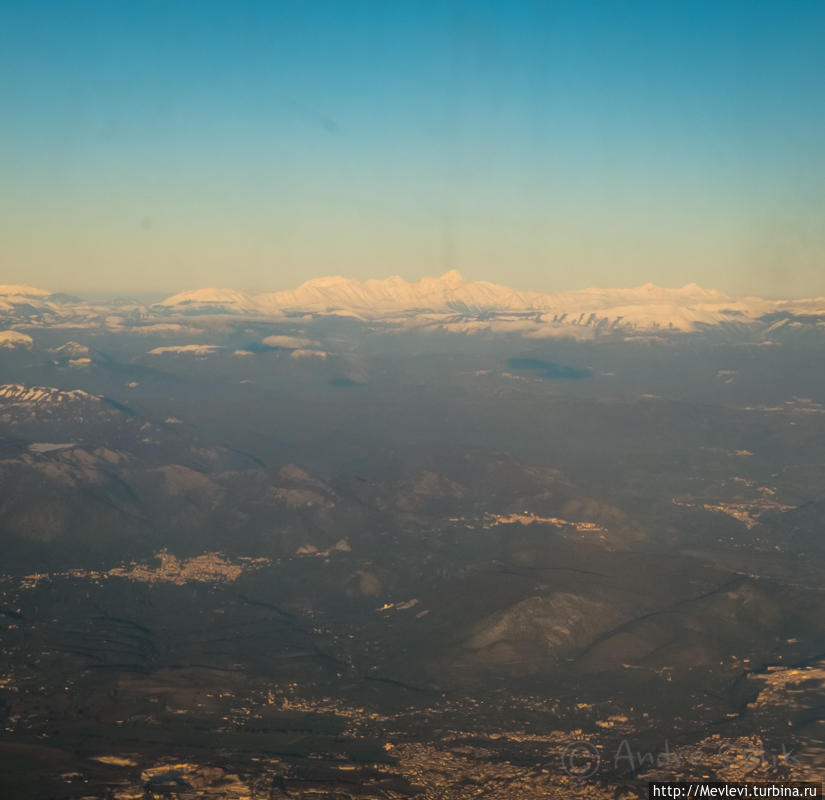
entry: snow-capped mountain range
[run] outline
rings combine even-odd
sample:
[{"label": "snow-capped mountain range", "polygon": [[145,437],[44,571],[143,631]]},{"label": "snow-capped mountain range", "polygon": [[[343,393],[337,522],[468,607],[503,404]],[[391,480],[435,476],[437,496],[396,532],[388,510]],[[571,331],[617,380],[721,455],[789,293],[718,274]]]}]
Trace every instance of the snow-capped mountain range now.
[{"label": "snow-capped mountain range", "polygon": [[659,303],[712,304],[729,303],[730,299],[718,292],[706,290],[694,284],[678,289],[664,289],[650,284],[634,289],[603,290],[591,289],[552,295],[514,289],[483,281],[467,282],[457,271],[453,270],[438,278],[424,278],[416,282],[408,282],[397,276],[379,280],[360,281],[337,276],[313,279],[292,290],[256,294],[220,289],[202,289],[180,293],[164,300],[161,305],[168,307],[220,306],[237,311],[265,311],[353,312],[368,318],[401,312],[459,312],[480,313],[492,311],[569,313],[564,310],[584,305],[597,309],[634,305],[647,305]]},{"label": "snow-capped mountain range", "polygon": [[468,282],[454,269],[438,278],[425,278],[411,283],[397,276],[381,280],[360,281],[339,276],[312,279],[293,290],[254,294],[222,289],[202,289],[178,293],[159,304],[169,310],[203,312],[210,309],[243,314],[279,314],[296,312],[352,316],[367,320],[388,320],[403,318],[421,325],[441,324],[451,329],[469,331],[477,327],[495,328],[495,322],[521,317],[537,334],[571,326],[594,329],[607,328],[694,330],[699,326],[755,321],[776,312],[825,314],[825,298],[803,301],[775,301],[755,297],[737,298],[693,284],[671,290],[650,284],[628,289],[589,289],[552,294],[517,290],[484,281]]},{"label": "snow-capped mountain range", "polygon": [[[770,300],[757,297],[735,297],[691,283],[680,288],[664,288],[651,284],[625,289],[588,289],[551,294],[518,290],[484,281],[467,281],[453,269],[440,277],[409,282],[400,277],[361,281],[338,276],[312,279],[291,290],[257,293],[211,288],[181,292],[152,306],[92,303],[26,286],[0,286],[0,329],[45,325],[91,324],[111,328],[178,318],[214,314],[282,318],[300,315],[353,317],[367,322],[403,327],[430,328],[467,333],[483,331],[511,331],[538,338],[560,336],[590,337],[601,331],[691,331],[707,327],[759,323],[765,326],[792,324],[796,318],[807,324],[825,324],[825,298],[798,300]],[[22,344],[10,336],[7,346]]]},{"label": "snow-capped mountain range", "polygon": [[101,398],[79,389],[65,391],[51,387],[37,386],[26,386],[19,384],[2,384],[0,388],[0,406],[4,407],[15,406],[48,409],[52,408],[85,407],[99,407],[101,403]]},{"label": "snow-capped mountain range", "polygon": [[15,424],[39,422],[44,423],[86,423],[107,420],[120,413],[110,404],[99,396],[91,394],[81,389],[65,390],[47,386],[28,386],[20,384],[2,384],[0,388],[0,424]]}]

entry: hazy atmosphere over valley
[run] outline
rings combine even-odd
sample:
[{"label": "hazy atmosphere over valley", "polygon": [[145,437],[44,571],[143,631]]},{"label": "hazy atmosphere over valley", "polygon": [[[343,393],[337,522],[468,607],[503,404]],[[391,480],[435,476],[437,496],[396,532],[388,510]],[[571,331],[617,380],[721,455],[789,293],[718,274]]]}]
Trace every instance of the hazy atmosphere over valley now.
[{"label": "hazy atmosphere over valley", "polygon": [[410,2],[99,2],[0,2],[0,554],[0,798],[12,800],[432,800],[653,797],[658,781],[693,787],[821,785],[825,764],[825,141],[825,10],[820,2]]}]

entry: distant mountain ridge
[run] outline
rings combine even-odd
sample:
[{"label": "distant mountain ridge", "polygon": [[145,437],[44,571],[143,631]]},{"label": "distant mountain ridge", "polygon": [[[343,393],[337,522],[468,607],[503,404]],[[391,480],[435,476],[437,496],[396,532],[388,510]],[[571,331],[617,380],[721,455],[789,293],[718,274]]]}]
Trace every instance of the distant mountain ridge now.
[{"label": "distant mountain ridge", "polygon": [[599,331],[692,331],[708,327],[759,324],[764,326],[794,324],[825,325],[825,298],[794,300],[772,300],[756,297],[736,297],[692,283],[679,288],[665,288],[649,283],[633,288],[593,288],[555,293],[519,290],[485,281],[467,281],[454,269],[439,277],[425,277],[412,283],[398,276],[361,281],[340,276],[316,277],[291,290],[256,293],[220,288],[203,288],[181,292],[148,307],[137,303],[130,306],[84,301],[25,286],[0,286],[0,322],[30,326],[75,321],[80,325],[101,324],[110,327],[165,317],[222,314],[276,318],[312,315],[348,317],[405,328],[430,328],[462,333],[509,331],[536,338],[571,335],[589,337]]},{"label": "distant mountain ridge", "polygon": [[[738,298],[691,283],[680,288],[663,288],[650,283],[635,288],[615,289],[592,288],[553,294],[519,290],[484,281],[467,281],[454,269],[437,278],[426,277],[411,283],[398,276],[364,281],[335,276],[312,279],[291,290],[255,294],[226,289],[209,288],[183,292],[163,300],[159,305],[167,309],[181,311],[220,310],[224,312],[265,314],[299,312],[355,316],[365,320],[437,314],[479,319],[499,315],[533,316],[535,323],[567,327],[693,330],[698,326],[754,321],[770,313],[805,306],[807,313],[825,313],[825,301],[774,301],[756,297]],[[454,318],[448,325],[458,324]]]},{"label": "distant mountain ridge", "polygon": [[437,278],[426,277],[414,282],[409,282],[398,276],[363,281],[337,276],[310,279],[295,289],[256,294],[227,289],[208,288],[182,292],[162,301],[159,305],[171,307],[202,304],[231,306],[239,310],[270,310],[274,309],[315,311],[354,310],[378,314],[396,311],[418,310],[447,311],[463,307],[477,310],[544,311],[582,300],[607,307],[622,303],[647,303],[653,301],[691,300],[699,302],[727,302],[731,299],[719,292],[691,284],[678,289],[665,289],[649,283],[641,287],[628,289],[588,289],[555,294],[518,290],[485,281],[466,282],[458,271],[452,270]]}]

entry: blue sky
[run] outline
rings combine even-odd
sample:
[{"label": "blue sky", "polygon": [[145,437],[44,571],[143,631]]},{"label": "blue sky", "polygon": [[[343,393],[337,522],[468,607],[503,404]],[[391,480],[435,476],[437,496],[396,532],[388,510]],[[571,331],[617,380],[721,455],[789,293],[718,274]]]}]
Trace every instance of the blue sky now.
[{"label": "blue sky", "polygon": [[468,277],[551,291],[592,285],[681,284],[693,281],[738,293],[825,295],[825,2],[792,2],[539,2],[386,0],[321,2],[97,2],[0,0],[0,268],[0,282],[22,282],[60,290],[166,291],[210,285],[255,289],[283,288],[320,274],[418,277],[457,268]]}]

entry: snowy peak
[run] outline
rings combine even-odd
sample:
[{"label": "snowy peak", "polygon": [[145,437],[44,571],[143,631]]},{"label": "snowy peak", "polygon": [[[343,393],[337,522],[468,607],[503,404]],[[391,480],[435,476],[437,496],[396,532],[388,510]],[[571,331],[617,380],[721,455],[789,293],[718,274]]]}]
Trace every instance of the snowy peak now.
[{"label": "snowy peak", "polygon": [[69,358],[75,358],[88,357],[90,352],[88,346],[80,344],[74,341],[68,341],[62,345],[50,349],[50,352],[57,356]]},{"label": "snowy peak", "polygon": [[464,278],[457,269],[451,269],[438,278],[437,280],[441,282],[442,284],[451,288],[455,288],[464,283]]},{"label": "snowy peak", "polygon": [[41,444],[28,448],[33,452],[48,452],[53,449],[49,443],[60,442],[78,442],[96,439],[104,429],[111,433],[112,425],[122,432],[128,430],[134,419],[129,409],[106,398],[78,389],[65,390],[50,386],[38,386],[13,383],[0,385],[0,424],[15,426],[15,435]]},{"label": "snowy peak", "polygon": [[48,297],[52,292],[24,285],[0,285],[0,295],[27,297]]},{"label": "snowy peak", "polygon": [[507,288],[482,282],[469,283],[454,269],[437,278],[426,277],[411,283],[398,276],[360,281],[339,276],[312,279],[291,290],[255,295],[252,299],[260,310],[303,311],[321,313],[351,312],[369,318],[402,312],[430,311],[441,312],[454,310],[455,306],[508,308],[530,306],[530,301]]},{"label": "snowy peak", "polygon": [[34,386],[28,387],[21,384],[6,384],[0,386],[0,404],[7,406],[22,406],[32,408],[65,408],[82,404],[97,406],[101,405],[101,398],[78,389],[66,391],[51,387]]},{"label": "snowy peak", "polygon": [[18,331],[11,330],[0,331],[0,348],[5,349],[16,349],[18,348],[31,349],[33,342],[31,337]]},{"label": "snowy peak", "polygon": [[250,297],[247,293],[229,289],[211,288],[205,288],[196,290],[184,291],[162,301],[157,305],[173,307],[180,306],[214,305],[219,306],[231,306],[238,309],[252,309],[255,305],[250,302]]},{"label": "snowy peak", "polygon": [[25,307],[30,306],[41,307],[46,305],[51,293],[45,290],[23,285],[0,285],[0,311],[12,311],[17,307]]}]

